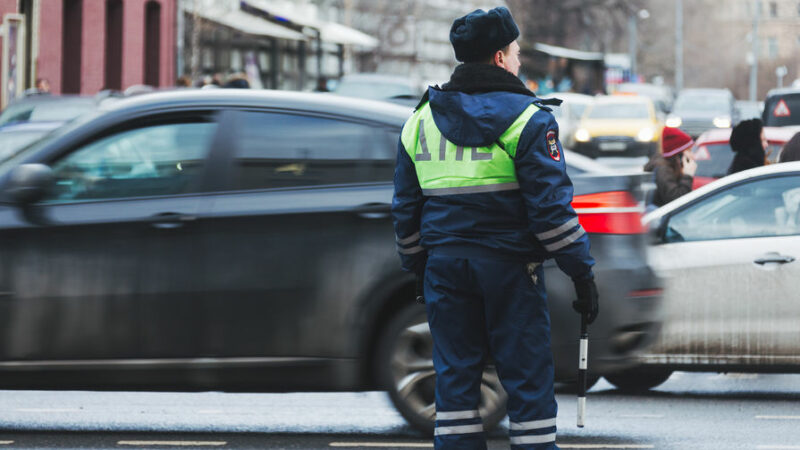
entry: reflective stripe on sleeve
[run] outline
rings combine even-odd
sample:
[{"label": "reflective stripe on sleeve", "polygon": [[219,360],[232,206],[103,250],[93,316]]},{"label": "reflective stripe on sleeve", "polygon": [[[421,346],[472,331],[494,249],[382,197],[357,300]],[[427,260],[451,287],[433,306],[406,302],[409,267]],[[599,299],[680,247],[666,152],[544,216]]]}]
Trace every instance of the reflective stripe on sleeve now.
[{"label": "reflective stripe on sleeve", "polygon": [[401,254],[406,255],[410,255],[414,254],[419,253],[425,250],[425,248],[421,246],[417,246],[409,248],[404,248],[398,247],[397,251]]},{"label": "reflective stripe on sleeve", "polygon": [[555,442],[556,438],[556,433],[550,433],[552,434],[540,435],[532,435],[514,436],[510,437],[510,444],[514,445],[535,444]]},{"label": "reflective stripe on sleeve", "polygon": [[452,426],[440,427],[435,427],[435,436],[444,435],[460,434],[479,433],[483,432],[483,424],[475,424],[471,425]]},{"label": "reflective stripe on sleeve", "polygon": [[482,193],[489,192],[494,192],[512,190],[518,190],[520,185],[516,182],[509,183],[492,184],[486,185],[446,188],[435,188],[421,189],[424,196],[436,196],[460,194]]},{"label": "reflective stripe on sleeve", "polygon": [[578,217],[574,217],[574,218],[563,224],[551,230],[536,234],[534,235],[540,240],[544,240],[552,238],[557,236],[569,230],[578,225],[579,221]]},{"label": "reflective stripe on sleeve", "polygon": [[478,410],[464,410],[462,411],[453,411],[441,412],[437,411],[436,416],[436,420],[455,420],[464,419],[479,418],[480,416]]},{"label": "reflective stripe on sleeve", "polygon": [[564,238],[553,243],[544,245],[546,249],[550,252],[556,251],[570,244],[580,238],[585,232],[583,228],[579,227],[575,232]]},{"label": "reflective stripe on sleeve", "polygon": [[510,430],[532,430],[552,427],[556,425],[556,418],[549,419],[537,420],[532,421],[520,422],[510,422]]},{"label": "reflective stripe on sleeve", "polygon": [[419,231],[407,237],[402,239],[397,238],[397,243],[400,245],[407,245],[415,242],[419,240],[421,236]]}]

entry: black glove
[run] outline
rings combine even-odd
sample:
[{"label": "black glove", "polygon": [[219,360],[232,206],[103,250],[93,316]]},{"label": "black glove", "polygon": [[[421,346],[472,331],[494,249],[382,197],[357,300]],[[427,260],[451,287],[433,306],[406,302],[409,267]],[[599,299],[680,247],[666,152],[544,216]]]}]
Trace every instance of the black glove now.
[{"label": "black glove", "polygon": [[593,278],[582,280],[573,280],[573,281],[578,299],[573,302],[572,306],[575,311],[586,316],[587,324],[591,324],[597,317],[599,309],[597,288]]},{"label": "black glove", "polygon": [[424,276],[417,276],[416,278],[415,289],[416,301],[421,304],[425,304],[424,293]]}]

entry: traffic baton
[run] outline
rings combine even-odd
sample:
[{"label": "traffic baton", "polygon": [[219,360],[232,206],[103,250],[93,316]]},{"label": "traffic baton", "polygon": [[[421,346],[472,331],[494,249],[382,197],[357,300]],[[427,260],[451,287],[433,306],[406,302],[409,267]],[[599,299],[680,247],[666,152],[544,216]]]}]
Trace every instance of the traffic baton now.
[{"label": "traffic baton", "polygon": [[581,329],[579,349],[578,379],[577,386],[578,391],[577,396],[578,403],[577,416],[577,427],[583,428],[585,422],[587,371],[588,363],[588,342],[587,319],[585,312],[581,316]]}]

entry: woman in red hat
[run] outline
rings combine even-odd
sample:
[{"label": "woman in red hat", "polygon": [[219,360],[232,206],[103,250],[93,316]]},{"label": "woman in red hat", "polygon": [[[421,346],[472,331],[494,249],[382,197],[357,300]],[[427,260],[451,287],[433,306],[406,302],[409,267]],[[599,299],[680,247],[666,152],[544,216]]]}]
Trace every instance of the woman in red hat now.
[{"label": "woman in red hat", "polygon": [[665,127],[662,136],[662,150],[660,155],[655,155],[644,168],[645,171],[654,172],[656,185],[656,189],[653,195],[651,203],[657,207],[662,206],[692,191],[693,177],[697,168],[697,164],[692,156],[691,151],[694,141],[686,134],[677,128]]}]

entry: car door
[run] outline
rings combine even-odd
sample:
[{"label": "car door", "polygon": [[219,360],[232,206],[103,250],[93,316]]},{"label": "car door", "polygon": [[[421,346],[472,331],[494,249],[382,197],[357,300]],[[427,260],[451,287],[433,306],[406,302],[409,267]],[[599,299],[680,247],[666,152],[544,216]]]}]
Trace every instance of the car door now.
[{"label": "car door", "polygon": [[345,327],[358,292],[382,270],[381,261],[387,259],[396,265],[393,236],[389,214],[396,141],[390,141],[380,125],[309,113],[250,110],[238,112],[236,138],[231,161],[232,183],[229,191],[214,195],[214,218],[211,225],[213,240],[208,243],[209,265],[204,281],[212,299],[210,315],[217,318],[207,331],[218,347],[218,354],[245,357],[341,357],[357,331]]},{"label": "car door", "polygon": [[800,329],[796,326],[800,318],[800,291],[796,288],[800,275],[800,231],[800,175],[752,179],[707,196],[666,218],[664,243],[651,249],[652,263],[656,271],[665,278],[664,302],[666,315],[662,336],[652,353],[666,356],[668,362],[696,364],[756,364],[763,360],[774,363],[782,358],[791,358],[796,362],[800,361]]},{"label": "car door", "polygon": [[72,360],[189,357],[205,353],[203,331],[197,316],[201,290],[197,286],[197,273],[202,268],[201,239],[204,224],[202,205],[208,150],[218,128],[213,113],[203,111],[142,117],[114,126],[38,162],[50,165],[56,178],[55,187],[43,201],[23,211],[5,211],[0,232],[3,251],[2,289],[0,358],[4,360]]}]

